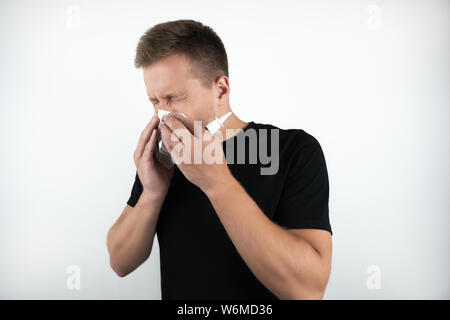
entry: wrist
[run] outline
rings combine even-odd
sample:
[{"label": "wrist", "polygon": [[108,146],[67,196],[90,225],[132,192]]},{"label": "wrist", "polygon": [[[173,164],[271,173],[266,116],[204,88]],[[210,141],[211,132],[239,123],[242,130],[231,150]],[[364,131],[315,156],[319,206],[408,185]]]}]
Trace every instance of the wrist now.
[{"label": "wrist", "polygon": [[217,199],[226,194],[232,193],[233,191],[239,184],[238,182],[230,172],[230,173],[225,176],[221,179],[217,181],[206,189],[205,188],[204,192],[211,201],[213,201]]},{"label": "wrist", "polygon": [[148,203],[163,202],[167,193],[167,192],[160,193],[156,193],[148,191],[145,189],[143,189],[143,190],[140,197],[143,203]]}]

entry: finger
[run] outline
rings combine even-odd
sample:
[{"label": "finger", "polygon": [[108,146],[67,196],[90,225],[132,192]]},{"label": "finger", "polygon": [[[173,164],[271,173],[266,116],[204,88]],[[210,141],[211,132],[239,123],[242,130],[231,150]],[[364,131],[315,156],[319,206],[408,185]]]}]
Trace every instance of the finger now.
[{"label": "finger", "polygon": [[[184,141],[190,142],[191,137],[193,140],[193,136],[185,128],[181,135],[182,136],[184,135],[183,141],[166,125],[162,122],[161,129],[161,138],[164,144],[171,155],[173,161],[178,165],[184,162],[183,155],[186,148],[191,148],[191,144],[185,144],[182,142]],[[185,136],[188,134],[190,136]],[[179,146],[179,148],[175,147]]]},{"label": "finger", "polygon": [[161,119],[163,119],[163,123],[169,127],[172,131],[175,131],[177,129],[183,129],[188,130],[184,124],[177,118],[179,117],[183,117],[180,115],[178,115],[174,113],[171,113],[166,115]]},{"label": "finger", "polygon": [[142,154],[142,152],[144,147],[150,137],[152,129],[158,125],[159,119],[156,113],[155,113],[145,127],[141,132],[140,137],[138,141],[137,150],[140,150]]},{"label": "finger", "polygon": [[157,127],[159,123],[159,117],[158,119],[156,112],[154,115],[147,125],[141,133],[135,152],[135,158],[139,159],[143,156],[144,149],[150,138],[153,129],[157,128]]},{"label": "finger", "polygon": [[187,118],[180,114],[176,113],[172,115],[174,117],[181,122],[184,126],[185,127],[189,130],[191,134],[194,134],[194,125],[193,121],[191,121]]},{"label": "finger", "polygon": [[[186,139],[192,141],[193,136],[191,131],[180,121],[178,117],[182,117],[181,115],[169,114],[163,118],[163,123],[168,126],[168,127],[183,144],[186,144]],[[175,138],[173,142],[177,142]]]},{"label": "finger", "polygon": [[143,162],[144,161],[151,162],[153,161],[153,151],[157,140],[158,132],[158,131],[155,127],[151,132],[150,138],[148,142],[145,147],[142,157]]},{"label": "finger", "polygon": [[171,152],[174,147],[180,142],[182,143],[182,148],[192,149],[195,144],[195,137],[182,125],[173,131],[171,128],[164,123],[163,126],[168,129],[163,131],[168,133],[161,137],[162,138],[166,147]]},{"label": "finger", "polygon": [[162,141],[169,152],[171,152],[173,148],[173,147],[176,143],[176,141],[174,142],[171,141],[173,136],[175,141],[176,140],[180,141],[178,139],[178,138],[175,139],[175,136],[176,137],[171,129],[163,122],[160,128],[161,136]]}]

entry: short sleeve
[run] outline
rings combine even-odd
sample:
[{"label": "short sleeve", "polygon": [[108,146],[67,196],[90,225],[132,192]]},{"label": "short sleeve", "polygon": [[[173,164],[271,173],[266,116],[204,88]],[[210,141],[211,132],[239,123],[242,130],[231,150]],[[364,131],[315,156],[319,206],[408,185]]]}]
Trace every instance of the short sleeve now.
[{"label": "short sleeve", "polygon": [[137,170],[136,172],[135,179],[130,196],[127,202],[127,204],[131,206],[132,207],[134,207],[138,201],[143,189],[141,182],[137,173]]},{"label": "short sleeve", "polygon": [[327,230],[333,235],[329,219],[329,184],[327,168],[323,151],[319,143],[313,136],[306,134],[309,138],[307,143],[301,143],[299,139],[294,139],[295,142],[287,162],[287,168],[285,181],[277,210],[274,217],[275,222],[288,229],[302,228]]}]

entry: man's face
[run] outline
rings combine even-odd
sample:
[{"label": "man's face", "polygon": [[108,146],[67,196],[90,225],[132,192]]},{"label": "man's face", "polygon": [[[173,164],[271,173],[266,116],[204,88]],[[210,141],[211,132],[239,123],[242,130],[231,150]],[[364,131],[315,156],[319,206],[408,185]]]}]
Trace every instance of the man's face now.
[{"label": "man's face", "polygon": [[144,80],[146,87],[148,96],[153,105],[155,110],[158,109],[183,113],[191,120],[201,120],[205,126],[208,120],[214,118],[214,114],[215,92],[213,83],[210,88],[205,88],[198,78],[194,78],[190,69],[191,67],[187,59],[184,55],[173,54],[143,69],[144,73]]}]

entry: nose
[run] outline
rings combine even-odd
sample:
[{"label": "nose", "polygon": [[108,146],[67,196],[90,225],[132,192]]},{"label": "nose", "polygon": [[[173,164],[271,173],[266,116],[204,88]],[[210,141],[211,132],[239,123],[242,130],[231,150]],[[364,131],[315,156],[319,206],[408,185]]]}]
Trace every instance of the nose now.
[{"label": "nose", "polygon": [[169,108],[169,104],[167,102],[163,101],[159,101],[158,105],[158,109],[168,110],[167,109]]},{"label": "nose", "polygon": [[160,102],[158,106],[154,109],[157,109],[159,111],[168,111],[166,112],[174,111],[172,107],[171,108],[169,104]]}]

